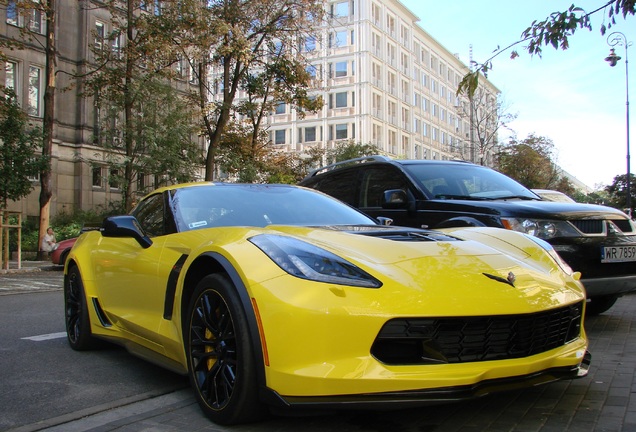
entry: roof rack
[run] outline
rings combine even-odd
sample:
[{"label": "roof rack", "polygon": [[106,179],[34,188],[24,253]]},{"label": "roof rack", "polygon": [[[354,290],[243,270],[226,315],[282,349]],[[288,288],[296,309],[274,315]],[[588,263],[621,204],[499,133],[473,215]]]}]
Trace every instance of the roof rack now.
[{"label": "roof rack", "polygon": [[374,155],[370,156],[366,156],[358,158],[337,162],[314,170],[307,175],[306,178],[310,178],[323,173],[348,166],[365,163],[374,162],[386,162],[392,159],[388,157],[383,155]]}]

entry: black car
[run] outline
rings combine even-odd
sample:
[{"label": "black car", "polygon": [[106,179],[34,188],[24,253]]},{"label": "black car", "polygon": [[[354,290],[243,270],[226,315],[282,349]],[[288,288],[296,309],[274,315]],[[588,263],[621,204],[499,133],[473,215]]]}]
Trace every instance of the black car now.
[{"label": "black car", "polygon": [[625,213],[613,208],[597,205],[546,201],[514,180],[490,168],[460,161],[394,160],[380,155],[343,161],[314,171],[299,184],[327,193],[380,220],[390,220],[396,225],[436,229],[463,226],[485,226],[512,229],[536,236],[549,242],[567,263],[576,271],[580,271],[589,301],[587,307],[588,314],[599,314],[609,309],[621,295],[636,290],[636,225]]}]

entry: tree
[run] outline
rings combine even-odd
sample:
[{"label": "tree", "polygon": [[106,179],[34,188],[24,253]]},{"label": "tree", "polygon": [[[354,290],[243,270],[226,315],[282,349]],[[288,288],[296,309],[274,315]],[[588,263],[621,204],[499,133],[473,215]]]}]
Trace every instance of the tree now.
[{"label": "tree", "polygon": [[[198,74],[199,89],[198,102],[208,142],[205,176],[207,180],[214,180],[217,154],[224,136],[235,110],[234,104],[238,91],[250,85],[251,77],[266,71],[274,77],[273,81],[265,80],[263,84],[275,84],[297,103],[306,95],[310,77],[301,67],[305,62],[299,48],[304,45],[303,40],[319,40],[314,32],[319,31],[324,10],[322,2],[307,0],[263,0],[256,2],[233,0],[218,0],[206,3],[194,2],[200,8],[194,13],[189,38],[183,38],[181,47],[185,55],[196,53],[196,61],[193,65]],[[275,92],[269,95],[273,100],[263,99],[265,103],[278,102]],[[260,123],[256,123],[252,133],[257,137]],[[212,79],[207,78],[208,65],[213,69]],[[210,95],[218,95],[214,101],[209,102]]]},{"label": "tree", "polygon": [[[39,223],[39,245],[49,225],[50,215],[50,201],[53,194],[50,160],[53,142],[53,132],[56,83],[56,73],[55,66],[57,62],[56,37],[56,0],[35,1],[23,0],[14,1],[8,0],[1,0],[7,4],[7,12],[11,11],[20,29],[19,34],[22,39],[2,38],[0,45],[11,49],[24,49],[26,42],[37,45],[45,52],[45,88],[43,102],[43,107],[42,160],[47,162],[41,168],[39,175],[40,181],[40,187],[39,204],[40,208]],[[45,32],[40,34],[43,16],[45,24]],[[0,59],[6,60],[6,55],[0,53]]]},{"label": "tree", "polygon": [[569,48],[569,37],[573,36],[577,30],[582,29],[593,30],[591,17],[600,12],[607,12],[608,22],[600,25],[600,32],[602,36],[616,23],[616,17],[622,16],[623,20],[636,14],[636,0],[610,0],[589,12],[573,4],[565,11],[554,12],[542,21],[533,21],[531,25],[523,31],[519,40],[502,48],[498,46],[490,58],[481,63],[475,63],[475,68],[465,75],[458,86],[457,94],[463,93],[472,94],[477,90],[480,74],[486,74],[493,66],[492,60],[504,52],[510,51],[510,58],[513,59],[519,56],[519,52],[513,48],[523,43],[527,43],[524,48],[530,55],[537,55],[541,56],[543,47],[550,47],[565,50]]},{"label": "tree", "polygon": [[376,145],[357,143],[351,140],[337,145],[332,149],[327,150],[326,157],[327,164],[330,164],[356,158],[375,155],[380,153],[380,149]]},{"label": "tree", "polygon": [[[606,187],[605,190],[609,195],[609,205],[618,209],[627,210],[627,174],[622,174],[614,177],[612,184]],[[630,173],[630,189],[632,206],[630,214],[634,214],[634,203],[636,203],[636,191],[634,187],[636,184],[636,179],[635,175]]]},{"label": "tree", "polygon": [[[473,94],[469,94],[467,100],[462,102],[457,108],[457,115],[468,124],[469,130],[469,138],[467,148],[460,149],[460,158],[476,162],[484,166],[488,157],[499,143],[497,138],[499,130],[507,127],[508,123],[516,119],[517,115],[507,112],[502,101],[482,87],[476,90]],[[463,153],[467,150],[468,154]]]},{"label": "tree", "polygon": [[158,183],[191,180],[194,168],[202,162],[193,142],[195,113],[185,101],[186,92],[181,97],[171,85],[171,79],[177,78],[175,68],[179,61],[173,39],[183,32],[184,20],[173,21],[179,14],[171,9],[178,7],[177,2],[156,2],[149,8],[147,3],[136,0],[109,0],[104,2],[104,6],[110,13],[113,30],[109,34],[97,35],[101,42],[91,47],[95,61],[90,70],[80,79],[85,90],[85,95],[94,97],[101,127],[98,136],[94,137],[96,144],[103,146],[115,173],[108,181],[117,183],[123,194],[123,209],[129,211],[135,202],[132,185],[147,173],[162,173],[157,176]]},{"label": "tree", "polygon": [[15,93],[11,89],[1,88],[0,97],[0,208],[6,209],[8,200],[18,200],[28,195],[34,187],[30,178],[37,177],[43,168],[48,165],[48,161],[43,155],[38,155],[42,139],[41,132],[28,123],[28,117],[20,107],[15,97]]},{"label": "tree", "polygon": [[549,138],[537,136],[530,134],[527,138],[521,141],[511,140],[498,155],[498,170],[529,188],[550,189],[564,189],[564,183],[559,170],[554,160],[554,144]]}]

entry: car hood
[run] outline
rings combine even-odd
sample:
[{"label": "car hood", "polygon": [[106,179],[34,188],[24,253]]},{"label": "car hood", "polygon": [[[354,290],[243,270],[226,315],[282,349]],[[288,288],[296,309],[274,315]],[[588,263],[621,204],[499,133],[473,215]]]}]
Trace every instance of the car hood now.
[{"label": "car hood", "polygon": [[482,201],[466,200],[429,200],[419,202],[418,205],[442,211],[463,211],[509,217],[519,217],[564,220],[587,219],[608,219],[613,220],[628,219],[627,215],[622,211],[610,207],[592,204],[553,202],[548,201],[502,200],[486,200]]},{"label": "car hood", "polygon": [[[382,297],[400,298],[404,313],[412,313],[414,305],[421,304],[424,311],[431,305],[445,305],[443,313],[449,315],[461,313],[474,308],[474,304],[484,304],[484,298],[493,298],[482,313],[491,314],[525,313],[584,300],[584,291],[581,285],[559,269],[555,262],[535,243],[522,235],[517,236],[528,244],[519,247],[493,238],[492,245],[473,240],[464,240],[438,232],[396,227],[337,227],[319,228],[271,226],[258,231],[262,234],[288,235],[303,240],[334,253],[361,268],[382,282]],[[483,230],[497,230],[492,228],[479,228]],[[268,272],[267,279],[274,275]],[[259,235],[253,231],[250,235]]]}]

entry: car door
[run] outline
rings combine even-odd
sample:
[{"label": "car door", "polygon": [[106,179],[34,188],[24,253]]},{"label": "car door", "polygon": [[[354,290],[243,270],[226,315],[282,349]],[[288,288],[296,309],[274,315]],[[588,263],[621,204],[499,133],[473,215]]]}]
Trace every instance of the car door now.
[{"label": "car door", "polygon": [[406,206],[399,208],[382,208],[382,204],[384,191],[397,189],[402,190],[407,194],[410,202],[414,201],[413,195],[409,181],[403,173],[398,169],[392,166],[376,166],[363,169],[360,178],[358,208],[365,213],[374,218],[383,217],[387,217],[393,219],[393,224],[403,226],[417,226],[417,214]]},{"label": "car door", "polygon": [[143,248],[134,238],[122,237],[102,237],[98,247],[92,253],[95,270],[96,282],[99,288],[99,300],[102,307],[117,326],[139,337],[138,342],[156,350],[161,343],[158,332],[163,314],[167,279],[167,272],[159,272],[160,268],[171,267],[164,261],[168,258],[164,252],[164,246],[168,237],[176,231],[166,204],[167,195],[156,194],[141,202],[134,213],[141,226],[154,243],[149,248]]}]

